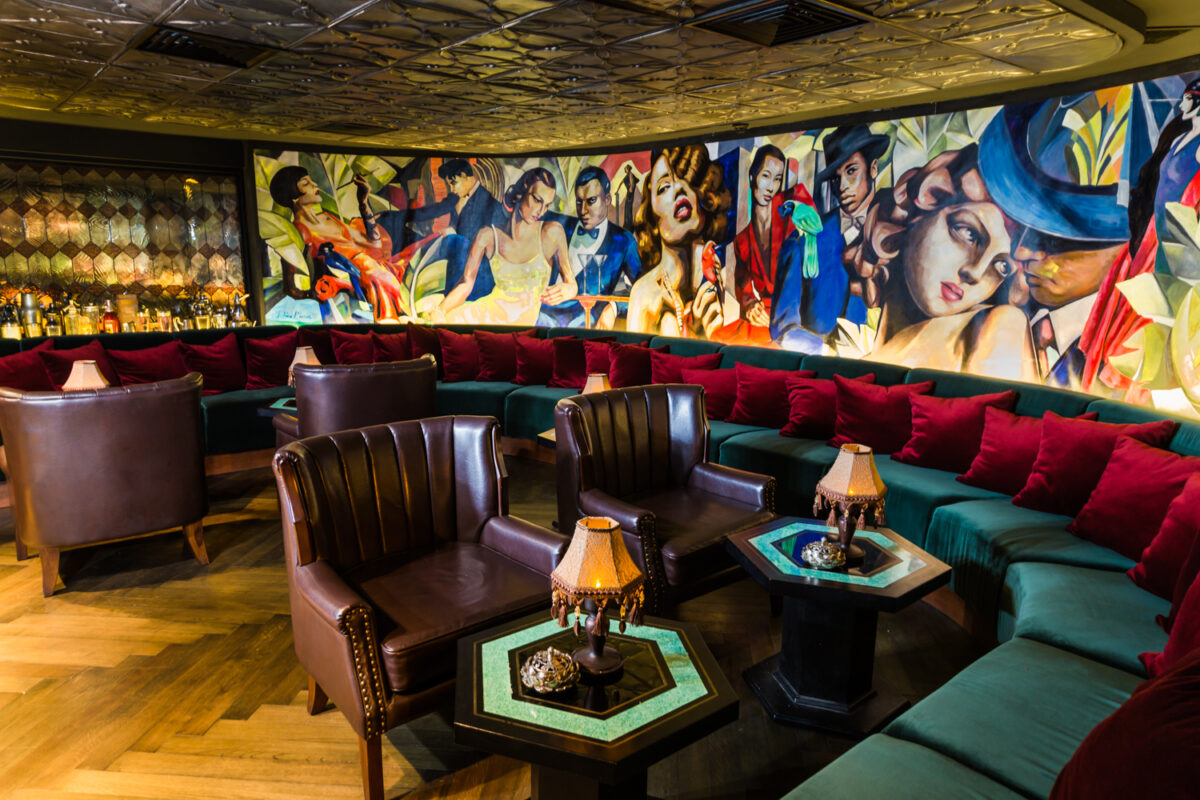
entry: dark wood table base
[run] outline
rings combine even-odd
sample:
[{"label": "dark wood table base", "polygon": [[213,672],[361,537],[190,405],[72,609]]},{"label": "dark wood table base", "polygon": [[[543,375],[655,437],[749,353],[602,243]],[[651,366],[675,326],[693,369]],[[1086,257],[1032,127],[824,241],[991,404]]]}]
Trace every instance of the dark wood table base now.
[{"label": "dark wood table base", "polygon": [[531,783],[532,791],[531,800],[650,800],[647,795],[647,774],[644,772],[619,784],[608,784],[570,772],[534,764],[531,767]]}]

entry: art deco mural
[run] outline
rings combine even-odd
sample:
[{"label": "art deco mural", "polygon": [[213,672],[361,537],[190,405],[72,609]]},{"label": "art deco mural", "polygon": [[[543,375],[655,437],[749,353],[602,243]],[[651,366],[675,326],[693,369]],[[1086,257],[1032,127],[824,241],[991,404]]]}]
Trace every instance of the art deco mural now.
[{"label": "art deco mural", "polygon": [[1031,103],[613,155],[522,158],[390,157],[260,150],[255,157],[259,227],[267,246],[266,317],[275,322],[386,320],[619,328],[862,358],[1055,385],[1195,415],[1200,407],[1200,378],[1194,361],[1200,345],[1200,78],[1188,74]]}]

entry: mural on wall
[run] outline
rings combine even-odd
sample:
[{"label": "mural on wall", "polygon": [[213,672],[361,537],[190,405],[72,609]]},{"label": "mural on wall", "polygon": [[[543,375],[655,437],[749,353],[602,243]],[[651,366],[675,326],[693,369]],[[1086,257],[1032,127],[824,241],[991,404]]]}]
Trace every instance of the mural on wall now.
[{"label": "mural on wall", "polygon": [[613,155],[520,158],[400,157],[269,151],[255,153],[259,222],[267,253],[265,284],[268,322],[410,321],[561,325],[630,330],[830,354],[1042,383],[1195,415],[1200,406],[1200,146],[1200,77],[1188,74],[1030,103]]},{"label": "mural on wall", "polygon": [[149,169],[0,161],[0,295],[9,301],[22,290],[35,290],[57,296],[68,294],[90,303],[128,293],[151,305],[168,302],[181,295],[209,294],[219,307],[228,303],[234,293],[244,294],[237,180],[233,175],[210,175]]}]

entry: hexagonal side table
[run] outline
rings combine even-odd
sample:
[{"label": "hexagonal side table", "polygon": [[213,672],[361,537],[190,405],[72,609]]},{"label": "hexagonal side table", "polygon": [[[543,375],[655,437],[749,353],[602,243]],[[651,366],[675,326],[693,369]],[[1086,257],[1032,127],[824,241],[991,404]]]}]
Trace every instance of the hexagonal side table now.
[{"label": "hexagonal side table", "polygon": [[642,626],[629,626],[625,634],[611,633],[607,641],[625,656],[624,671],[618,680],[603,686],[582,684],[558,694],[540,695],[522,686],[517,672],[528,655],[551,646],[569,653],[586,641],[541,613],[459,640],[454,739],[460,743],[532,763],[532,800],[583,800],[587,798],[645,798],[648,766],[737,718],[737,696],[693,625],[651,618]]}]

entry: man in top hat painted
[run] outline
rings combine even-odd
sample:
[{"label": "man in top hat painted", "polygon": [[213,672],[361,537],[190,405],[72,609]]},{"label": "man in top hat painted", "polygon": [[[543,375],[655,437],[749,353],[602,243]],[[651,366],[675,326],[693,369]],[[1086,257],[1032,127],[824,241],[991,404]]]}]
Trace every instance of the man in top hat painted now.
[{"label": "man in top hat painted", "polygon": [[1128,239],[1128,208],[1119,201],[1116,179],[1082,180],[1066,162],[1074,132],[1061,121],[1072,108],[1095,99],[1089,94],[1037,103],[1006,105],[989,124],[980,142],[979,170],[990,196],[1013,223],[1011,259],[1022,269],[1031,300],[1031,331],[1039,373],[1046,384],[1079,390],[1086,357],[1079,343],[1106,276],[1124,249]]},{"label": "man in top hat painted", "polygon": [[[794,230],[781,246],[770,327],[771,338],[785,348],[810,352],[820,352],[825,339],[835,328],[839,317],[860,324],[866,322],[866,308],[861,297],[851,294],[849,277],[842,264],[842,254],[846,245],[859,237],[868,210],[875,195],[875,182],[879,168],[879,160],[890,146],[890,136],[872,133],[866,124],[835,128],[824,140],[825,166],[816,176],[817,187],[827,183],[838,206],[823,217],[820,233],[802,236]],[[816,247],[818,269],[806,275],[803,267],[805,248]]]}]

